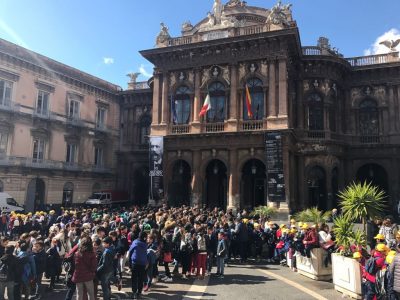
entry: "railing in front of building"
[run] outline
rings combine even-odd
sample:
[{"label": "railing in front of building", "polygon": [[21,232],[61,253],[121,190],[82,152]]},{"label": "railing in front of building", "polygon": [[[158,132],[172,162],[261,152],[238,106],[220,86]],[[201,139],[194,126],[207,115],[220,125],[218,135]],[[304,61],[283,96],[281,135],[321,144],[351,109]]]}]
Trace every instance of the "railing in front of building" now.
[{"label": "railing in front of building", "polygon": [[318,55],[322,55],[322,49],[320,47],[314,46],[307,46],[302,48],[303,55],[311,56]]},{"label": "railing in front of building", "polygon": [[246,121],[242,121],[241,124],[240,129],[243,131],[247,131],[262,130],[264,126],[264,124],[263,120],[250,120]]},{"label": "railing in front of building", "polygon": [[360,142],[363,144],[377,144],[382,142],[382,140],[380,136],[378,135],[374,135],[372,136],[360,136]]},{"label": "railing in front of building", "polygon": [[310,139],[315,139],[319,140],[321,139],[325,139],[326,136],[325,131],[316,131],[312,130],[314,131],[308,131],[307,133],[307,137]]},{"label": "railing in front of building", "polygon": [[81,127],[84,127],[85,125],[84,121],[78,118],[73,117],[71,118],[72,117],[67,117],[66,120],[66,124],[69,125]]},{"label": "railing in front of building", "polygon": [[12,102],[2,102],[4,103],[0,103],[0,110],[11,112],[19,112],[20,108],[20,105],[18,103]]},{"label": "railing in front of building", "polygon": [[365,66],[377,64],[381,64],[399,61],[399,52],[389,52],[391,53],[365,56],[359,57],[350,58],[346,58],[346,59],[350,64],[351,66],[356,67],[361,66]]},{"label": "railing in front of building", "polygon": [[225,128],[225,123],[221,122],[217,123],[208,123],[202,124],[202,132],[209,133],[220,132],[224,132]]},{"label": "railing in front of building", "polygon": [[63,170],[72,171],[91,171],[96,172],[107,173],[113,170],[104,166],[99,167],[95,167],[86,165],[81,165],[77,163],[71,163],[60,161],[56,161],[52,160],[23,157],[0,155],[0,166],[17,167],[25,167],[39,169]]},{"label": "railing in front of building", "polygon": [[190,133],[190,125],[186,124],[180,124],[178,125],[171,125],[171,128],[170,133],[173,134],[186,134]]}]

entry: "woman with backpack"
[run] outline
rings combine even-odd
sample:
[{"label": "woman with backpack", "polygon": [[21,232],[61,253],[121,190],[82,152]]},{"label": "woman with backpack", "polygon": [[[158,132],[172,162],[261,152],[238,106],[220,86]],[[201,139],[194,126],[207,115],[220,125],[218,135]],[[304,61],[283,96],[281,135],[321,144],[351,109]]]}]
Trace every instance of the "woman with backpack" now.
[{"label": "woman with backpack", "polygon": [[[200,280],[204,279],[206,269],[207,255],[207,243],[206,238],[208,237],[204,234],[204,230],[205,229],[201,228],[198,233],[197,236],[197,248],[198,250],[196,260],[196,275]],[[201,277],[200,274],[200,268],[201,270]]]},{"label": "woman with backpack", "polygon": [[96,274],[97,262],[96,255],[93,250],[92,240],[88,237],[83,237],[80,242],[79,249],[75,254],[74,259],[75,270],[73,275],[72,280],[76,285],[77,293],[77,300],[81,300],[84,299],[84,289],[85,287],[88,296],[88,300],[94,300],[95,298],[93,280]]}]

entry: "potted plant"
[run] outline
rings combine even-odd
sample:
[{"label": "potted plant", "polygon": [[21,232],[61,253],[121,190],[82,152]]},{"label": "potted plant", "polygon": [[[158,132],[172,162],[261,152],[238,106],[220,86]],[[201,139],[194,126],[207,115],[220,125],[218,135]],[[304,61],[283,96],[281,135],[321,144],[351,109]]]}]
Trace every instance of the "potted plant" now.
[{"label": "potted plant", "polygon": [[[330,280],[332,277],[332,273],[331,266],[325,267],[324,260],[327,254],[325,250],[321,248],[316,248],[311,251],[311,259],[300,255],[296,256],[296,264],[298,272],[303,275],[316,280]],[[295,217],[298,221],[311,223],[315,225],[318,230],[318,225],[322,223],[327,222],[330,218],[330,212],[323,212],[319,210],[315,207],[298,212]]]},{"label": "potted plant", "polygon": [[[385,206],[384,199],[385,197],[384,192],[369,183],[364,182],[363,184],[359,183],[353,183],[344,190],[338,194],[340,199],[340,204],[343,214],[334,219],[334,232],[336,236],[336,243],[338,246],[338,252],[332,255],[332,266],[333,282],[336,290],[357,299],[362,299],[361,280],[361,272],[359,263],[353,259],[353,252],[362,249],[366,247],[366,222],[368,217],[373,218],[379,216],[383,211]],[[363,230],[354,230],[354,222],[361,220],[363,226]]]},{"label": "potted plant", "polygon": [[261,220],[261,222],[265,222],[265,221],[270,219],[276,215],[277,211],[277,209],[273,207],[265,206],[259,206],[255,208],[254,209],[250,214],[250,216],[258,216]]}]

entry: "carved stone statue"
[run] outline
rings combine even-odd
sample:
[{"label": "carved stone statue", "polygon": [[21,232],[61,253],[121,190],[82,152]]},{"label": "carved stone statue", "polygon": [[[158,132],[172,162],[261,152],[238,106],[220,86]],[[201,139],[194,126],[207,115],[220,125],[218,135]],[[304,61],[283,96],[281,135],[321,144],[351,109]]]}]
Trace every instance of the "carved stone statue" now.
[{"label": "carved stone statue", "polygon": [[213,14],[215,18],[215,23],[217,24],[221,24],[221,17],[224,6],[223,5],[221,2],[221,0],[214,0],[214,2],[212,10]]},{"label": "carved stone statue", "polygon": [[185,21],[182,25],[182,32],[186,32],[192,30],[193,28],[193,26],[190,21]]},{"label": "carved stone statue", "polygon": [[234,0],[230,0],[226,5],[226,7],[242,7],[246,6],[247,2],[246,1]]},{"label": "carved stone statue", "polygon": [[209,11],[207,15],[208,19],[208,22],[206,23],[206,27],[211,27],[215,25],[216,23],[216,21],[214,15],[212,15]]},{"label": "carved stone statue", "polygon": [[130,79],[130,83],[136,83],[136,81],[138,77],[141,73],[140,72],[137,72],[133,73],[128,73],[127,75]]},{"label": "carved stone statue", "polygon": [[223,11],[221,15],[221,25],[224,27],[228,27],[237,26],[238,24],[238,22],[236,18],[234,17],[230,17],[226,16],[225,11]]},{"label": "carved stone statue", "polygon": [[170,39],[170,35],[168,30],[169,30],[167,26],[162,22],[160,24],[160,32],[157,37],[156,40],[156,45],[159,46],[165,46],[165,43]]},{"label": "carved stone statue", "polygon": [[280,25],[289,26],[289,17],[291,14],[291,4],[283,5],[282,6],[281,0],[279,0],[277,4],[272,8],[270,14],[267,19],[267,24]]}]

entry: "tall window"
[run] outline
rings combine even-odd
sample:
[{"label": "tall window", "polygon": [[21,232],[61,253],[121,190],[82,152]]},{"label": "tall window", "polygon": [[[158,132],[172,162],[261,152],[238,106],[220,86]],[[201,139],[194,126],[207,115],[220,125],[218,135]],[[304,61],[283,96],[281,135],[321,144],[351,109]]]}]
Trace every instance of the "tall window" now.
[{"label": "tall window", "polygon": [[257,78],[250,78],[246,83],[250,94],[251,102],[251,112],[253,116],[252,118],[250,113],[249,115],[246,99],[246,85],[245,88],[243,102],[243,120],[262,120],[264,113],[264,94],[262,86],[262,81]]},{"label": "tall window", "polygon": [[309,130],[324,130],[324,112],[323,101],[320,95],[316,93],[312,93],[308,98],[308,126]]},{"label": "tall window", "polygon": [[207,122],[223,122],[225,118],[226,113],[225,104],[226,97],[225,96],[225,87],[222,83],[218,82],[214,82],[209,85],[208,89],[210,97],[211,107],[207,114]]},{"label": "tall window", "polygon": [[148,138],[150,134],[150,129],[151,121],[150,117],[145,115],[142,118],[140,121],[139,130],[140,130],[139,135],[140,133],[139,140],[140,144],[147,144],[148,142]]},{"label": "tall window", "polygon": [[70,99],[69,102],[68,113],[68,117],[72,119],[79,119],[79,113],[80,105],[80,101],[72,99]]},{"label": "tall window", "polygon": [[97,108],[96,119],[96,127],[99,128],[104,128],[105,126],[105,121],[106,109],[101,107],[99,107]]},{"label": "tall window", "polygon": [[33,162],[40,162],[44,157],[45,145],[45,141],[41,139],[34,139],[33,144]]},{"label": "tall window", "polygon": [[95,151],[94,155],[95,153],[94,162],[95,166],[100,167],[104,166],[103,165],[103,149],[98,147],[95,147]]},{"label": "tall window", "polygon": [[370,99],[366,99],[360,103],[359,110],[359,122],[360,134],[364,136],[372,136],[379,135],[379,116],[377,104],[374,100]]},{"label": "tall window", "polygon": [[36,107],[36,113],[40,115],[43,115],[47,116],[48,114],[49,96],[49,94],[50,93],[39,90],[38,95]]},{"label": "tall window", "polygon": [[4,154],[7,153],[8,139],[8,133],[0,132],[0,154]]},{"label": "tall window", "polygon": [[182,86],[178,88],[176,92],[175,99],[172,99],[172,122],[175,124],[188,124],[190,120],[191,105],[190,94],[190,90],[187,86]]},{"label": "tall window", "polygon": [[77,147],[75,144],[67,144],[66,158],[66,162],[69,164],[74,164],[76,163],[76,159]]},{"label": "tall window", "polygon": [[12,89],[13,84],[12,82],[0,79],[0,105],[6,106],[10,106],[11,105],[11,101]]}]

